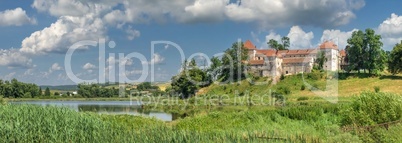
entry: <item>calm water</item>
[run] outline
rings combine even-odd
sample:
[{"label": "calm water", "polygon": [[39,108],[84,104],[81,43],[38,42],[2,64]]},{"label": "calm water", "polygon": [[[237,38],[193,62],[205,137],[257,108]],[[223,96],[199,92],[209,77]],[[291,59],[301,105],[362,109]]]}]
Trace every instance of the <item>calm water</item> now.
[{"label": "calm water", "polygon": [[22,101],[20,102],[10,102],[13,104],[32,104],[46,106],[64,106],[80,112],[86,111],[95,112],[101,114],[124,114],[140,116],[153,117],[165,121],[172,121],[173,119],[173,115],[169,113],[161,112],[146,112],[142,110],[138,102],[122,101]]}]

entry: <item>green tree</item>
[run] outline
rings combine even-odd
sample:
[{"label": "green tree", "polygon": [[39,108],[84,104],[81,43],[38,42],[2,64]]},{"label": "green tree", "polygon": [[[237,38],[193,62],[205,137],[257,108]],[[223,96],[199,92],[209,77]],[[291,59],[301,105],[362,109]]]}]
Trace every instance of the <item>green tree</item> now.
[{"label": "green tree", "polygon": [[282,49],[280,50],[287,50],[289,48],[290,44],[290,38],[286,36],[285,36],[281,38],[282,44]]},{"label": "green tree", "polygon": [[173,77],[172,78],[171,86],[171,90],[177,94],[181,95],[182,98],[188,98],[194,95],[199,88],[206,86],[210,83],[207,75],[205,71],[202,70],[197,67],[195,62],[189,62],[192,63],[187,66],[192,66],[190,67],[185,67],[188,65],[185,62],[183,65],[183,69],[187,69],[182,71],[177,75]]},{"label": "green tree", "polygon": [[322,71],[324,69],[323,67],[325,63],[327,60],[326,56],[325,58],[325,52],[323,51],[321,51],[317,53],[317,55],[316,62],[318,66],[317,65],[317,69]]},{"label": "green tree", "polygon": [[373,29],[366,29],[365,34],[366,46],[365,50],[366,48],[365,56],[367,57],[367,61],[365,61],[366,65],[365,67],[368,69],[370,75],[374,73],[377,74],[384,70],[385,69],[386,59],[386,55],[384,51],[381,47],[383,46],[383,43],[381,41],[381,35],[377,35]]},{"label": "green tree", "polygon": [[364,57],[363,53],[364,41],[364,32],[360,30],[353,32],[351,38],[350,37],[347,41],[349,45],[349,46],[346,50],[347,54],[347,58],[349,63],[349,65],[347,69],[349,71],[353,70],[357,70],[360,74],[360,69],[364,68],[363,67],[363,62],[362,58]]},{"label": "green tree", "polygon": [[281,44],[277,41],[273,39],[270,39],[267,44],[268,44],[269,47],[277,50],[288,50],[288,49],[290,45],[290,38],[285,36],[281,38],[281,42],[282,42]]},{"label": "green tree", "polygon": [[360,70],[363,69],[364,71],[368,70],[369,74],[378,73],[384,70],[386,61],[386,53],[380,48],[382,47],[381,36],[376,34],[373,29],[366,29],[365,32],[360,30],[352,32],[352,37],[348,39],[348,47],[346,51],[347,53],[347,57],[349,64],[348,71],[357,70],[360,74]]},{"label": "green tree", "polygon": [[39,96],[43,95],[42,90],[41,86],[40,88],[39,86],[38,96]]},{"label": "green tree", "polygon": [[388,62],[388,70],[394,75],[400,73],[402,70],[402,41],[401,39],[401,43],[396,44],[393,48],[393,49],[390,54]]},{"label": "green tree", "polygon": [[275,39],[270,39],[267,44],[268,44],[269,47],[275,49],[275,50],[279,50],[281,46],[278,42],[279,41],[273,40]]},{"label": "green tree", "polygon": [[248,52],[246,48],[244,48],[244,46],[242,42],[236,42],[234,43],[233,43],[231,48],[230,48],[225,51],[225,55],[222,58],[222,65],[223,65],[221,77],[225,82],[235,82],[240,80],[244,78],[245,76],[246,64],[245,62],[248,58]]},{"label": "green tree", "polygon": [[221,74],[222,62],[219,58],[215,57],[212,57],[211,60],[211,64],[207,71],[211,78],[211,80],[215,81],[220,75]]},{"label": "green tree", "polygon": [[48,87],[46,87],[44,95],[46,96],[50,96],[51,95],[50,90]]}]

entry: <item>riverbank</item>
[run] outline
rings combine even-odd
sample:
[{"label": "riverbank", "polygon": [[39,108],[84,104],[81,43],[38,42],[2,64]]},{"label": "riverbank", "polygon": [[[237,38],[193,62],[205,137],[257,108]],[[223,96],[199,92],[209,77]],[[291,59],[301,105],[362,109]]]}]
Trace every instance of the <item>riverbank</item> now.
[{"label": "riverbank", "polygon": [[[0,135],[5,142],[40,142],[44,141],[55,142],[402,142],[400,134],[402,127],[400,123],[390,125],[385,128],[381,126],[377,127],[374,125],[399,120],[402,114],[401,110],[400,95],[385,93],[373,93],[365,92],[357,98],[353,99],[351,103],[343,104],[322,103],[318,104],[288,104],[284,106],[217,106],[208,108],[207,106],[187,106],[188,110],[193,112],[171,122],[164,122],[160,120],[138,116],[120,115],[101,115],[89,112],[76,112],[67,108],[26,105],[16,105],[10,104],[0,105]],[[381,116],[376,116],[376,111],[381,111]],[[366,126],[370,126],[370,130],[365,130]],[[352,130],[342,130],[346,127]],[[360,104],[363,100],[367,104]],[[386,110],[382,109],[387,106]]]}]

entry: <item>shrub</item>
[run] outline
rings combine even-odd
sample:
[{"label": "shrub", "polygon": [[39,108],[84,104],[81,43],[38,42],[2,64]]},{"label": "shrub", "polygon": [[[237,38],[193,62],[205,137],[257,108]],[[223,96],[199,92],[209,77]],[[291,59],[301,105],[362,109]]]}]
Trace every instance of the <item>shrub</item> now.
[{"label": "shrub", "polygon": [[304,84],[302,84],[300,89],[302,90],[306,90],[304,89],[306,88]]},{"label": "shrub", "polygon": [[286,77],[282,74],[280,77],[280,80],[284,80],[285,78]]},{"label": "shrub", "polygon": [[307,97],[300,97],[296,99],[298,100],[296,101],[302,101],[310,99]]},{"label": "shrub", "polygon": [[371,125],[389,122],[399,120],[402,118],[402,98],[397,95],[389,93],[385,93],[379,92],[380,93],[367,92],[363,92],[360,96],[356,97],[349,106],[344,107],[341,113],[343,117],[342,122],[343,125],[352,125],[362,126]]},{"label": "shrub", "polygon": [[379,86],[375,86],[374,89],[374,90],[376,93],[380,92],[380,87]]}]

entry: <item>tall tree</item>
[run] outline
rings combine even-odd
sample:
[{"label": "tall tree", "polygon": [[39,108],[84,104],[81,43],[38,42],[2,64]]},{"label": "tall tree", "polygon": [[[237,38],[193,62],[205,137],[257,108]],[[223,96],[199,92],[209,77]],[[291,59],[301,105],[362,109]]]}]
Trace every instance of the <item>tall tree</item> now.
[{"label": "tall tree", "polygon": [[290,38],[286,36],[285,36],[281,38],[282,42],[282,47],[283,49],[281,50],[287,50],[289,48],[290,44]]},{"label": "tall tree", "polygon": [[275,49],[275,50],[279,50],[281,46],[278,42],[279,41],[273,40],[275,39],[270,39],[267,44],[268,44],[269,47]]},{"label": "tall tree", "polygon": [[394,75],[399,73],[402,72],[402,41],[401,39],[401,43],[396,44],[393,48],[393,49],[390,54],[390,56],[388,62],[388,70]]},{"label": "tall tree", "polygon": [[[186,98],[190,97],[195,94],[195,93],[200,87],[207,86],[209,83],[207,74],[196,66],[195,62],[190,62],[189,66],[191,66],[191,68],[183,67],[183,69],[187,69],[182,71],[177,75],[173,77],[172,78],[171,86],[173,91],[179,94],[182,98]],[[188,65],[184,62],[183,66],[187,66]]]},{"label": "tall tree", "polygon": [[317,66],[318,64],[318,70],[323,70],[324,68],[323,69],[324,64],[327,60],[327,58],[325,56],[325,52],[323,51],[319,51],[321,52],[318,52],[316,60]]},{"label": "tall tree", "polygon": [[385,53],[382,49],[383,44],[381,41],[381,35],[376,35],[374,30],[372,29],[366,29],[365,33],[366,43],[365,54],[366,52],[365,57],[367,57],[367,61],[365,61],[366,65],[365,67],[367,68],[370,74],[376,73],[377,74],[385,69],[386,57]]},{"label": "tall tree", "polygon": [[44,95],[46,96],[50,96],[51,95],[50,90],[48,87],[46,87]]},{"label": "tall tree", "polygon": [[269,47],[277,50],[288,50],[288,49],[290,45],[290,38],[285,36],[281,38],[281,42],[282,42],[281,44],[277,41],[273,39],[270,39],[267,44],[268,44]]},{"label": "tall tree", "polygon": [[42,89],[43,88],[39,87],[38,96],[41,96],[42,94]]},{"label": "tall tree", "polygon": [[366,29],[365,32],[360,30],[352,32],[352,37],[348,39],[349,48],[346,50],[348,62],[349,62],[348,71],[357,70],[360,74],[360,70],[368,71],[370,74],[377,73],[384,70],[386,61],[386,53],[380,48],[382,47],[381,36],[376,34],[373,29]]},{"label": "tall tree", "polygon": [[362,58],[364,57],[363,54],[364,40],[364,32],[360,30],[353,32],[351,38],[350,37],[347,41],[349,45],[349,48],[346,49],[348,62],[349,62],[349,65],[347,69],[349,71],[353,70],[357,70],[360,74],[360,69],[364,68],[363,67],[363,62]]},{"label": "tall tree", "polygon": [[210,76],[211,76],[211,80],[215,81],[219,77],[221,73],[222,63],[220,59],[216,57],[212,57],[211,60],[211,64],[207,71]]},{"label": "tall tree", "polygon": [[225,55],[222,58],[222,63],[223,67],[221,77],[225,82],[233,82],[238,81],[244,78],[245,76],[246,64],[245,62],[248,58],[248,52],[246,48],[244,46],[242,42],[237,42],[233,43],[231,48],[230,48],[225,51]]}]

